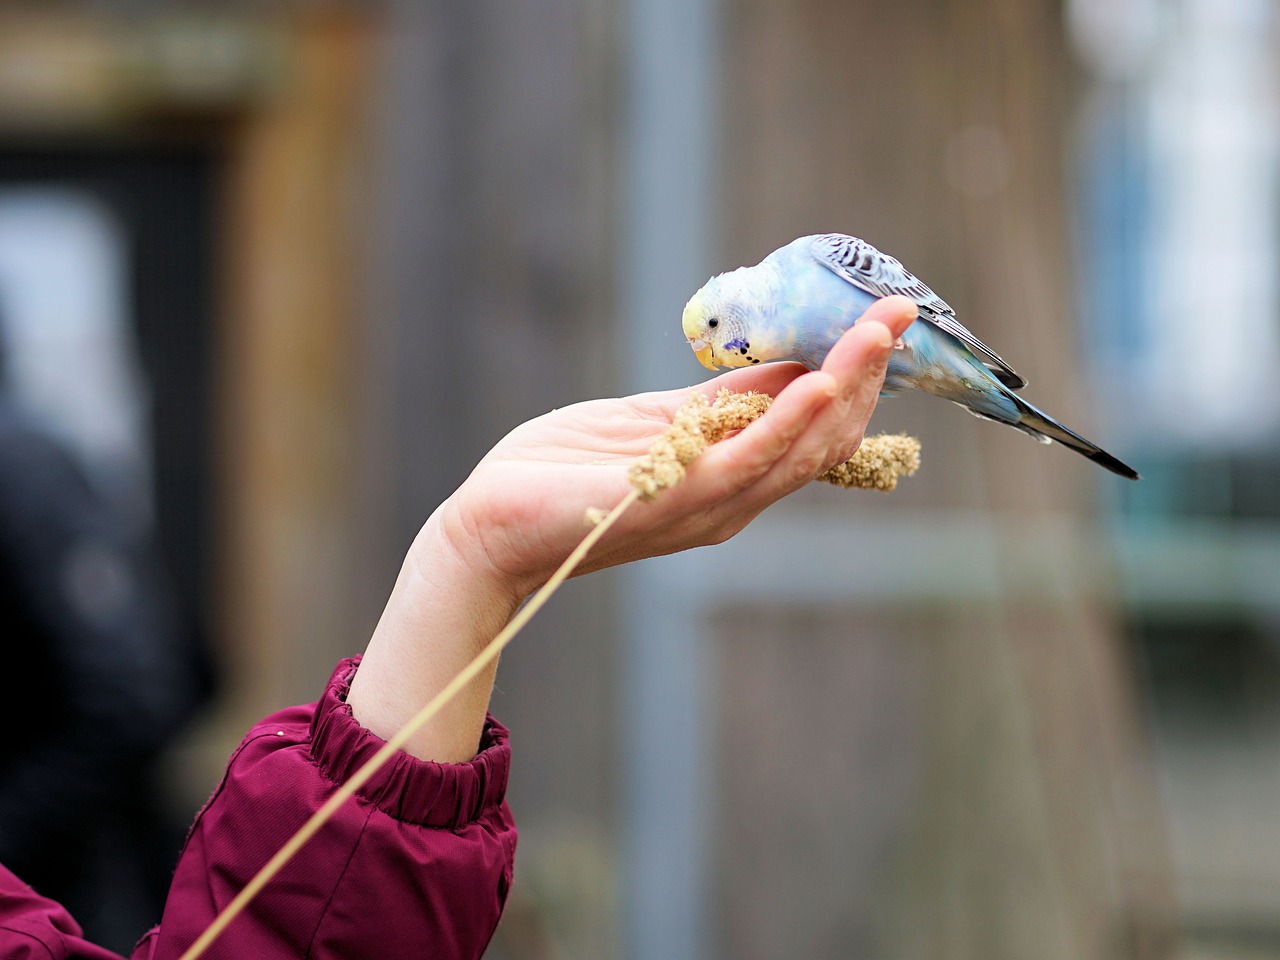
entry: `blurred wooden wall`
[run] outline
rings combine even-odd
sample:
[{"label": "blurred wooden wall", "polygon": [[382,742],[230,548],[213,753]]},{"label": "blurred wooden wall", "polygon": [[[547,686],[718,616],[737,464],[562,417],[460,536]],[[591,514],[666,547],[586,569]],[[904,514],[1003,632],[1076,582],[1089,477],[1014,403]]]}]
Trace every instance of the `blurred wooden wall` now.
[{"label": "blurred wooden wall", "polygon": [[[362,650],[417,528],[487,450],[515,425],[551,408],[609,392],[610,169],[607,15],[586,3],[427,4],[406,0],[365,8],[294,13],[286,18],[287,74],[276,95],[238,121],[231,144],[226,233],[230,268],[224,377],[228,537],[222,565],[228,608],[224,627],[232,681],[215,740],[220,745],[267,709],[313,697],[338,657]],[[510,798],[522,826],[520,882],[492,955],[522,957],[555,929],[575,955],[605,957],[617,946],[610,812],[613,804],[611,592],[608,578],[595,578],[588,588],[571,584],[505,655],[492,709],[514,729],[517,748]]]},{"label": "blurred wooden wall", "polygon": [[[614,390],[611,256],[617,158],[612,15],[589,4],[421,4],[404,0],[353,33],[318,24],[298,34],[303,112],[246,128],[236,205],[249,225],[238,261],[245,304],[235,368],[265,392],[243,398],[236,418],[251,443],[239,532],[253,566],[234,571],[249,616],[237,629],[246,704],[305,697],[338,654],[359,649],[416,527],[505,429],[550,407]],[[1105,538],[1079,535],[1096,529],[1098,468],[1059,447],[1046,448],[925,397],[883,403],[874,425],[915,432],[925,443],[924,470],[889,498],[807,491],[786,509],[848,531],[852,550],[876,549],[859,540],[860,520],[893,518],[925,534],[934,520],[972,524],[1003,587],[975,602],[898,595],[819,607],[740,605],[716,615],[719,705],[716,950],[724,957],[1158,958],[1171,953],[1173,895],[1128,662],[1104,583]],[[797,234],[845,229],[904,259],[1031,380],[1027,396],[1089,435],[1088,398],[1080,395],[1064,162],[1075,80],[1055,3],[939,0],[889,8],[811,0],[785,4],[727,2],[721,181],[724,266],[753,261]],[[517,753],[511,798],[523,828],[518,890],[493,956],[617,956],[616,841],[616,673],[610,578],[572,583],[504,658],[493,707],[515,730]],[[360,90],[369,113],[350,112]]]},{"label": "blurred wooden wall", "polygon": [[230,737],[269,710],[313,697],[339,656],[360,650],[373,622],[370,611],[358,609],[351,585],[359,545],[356,512],[360,427],[360,311],[364,287],[362,253],[369,222],[370,106],[377,22],[368,16],[319,8],[310,14],[273,21],[282,50],[279,82],[229,123],[223,136],[226,164],[224,203],[220,220],[224,292],[218,336],[221,549],[220,576],[224,735]]},{"label": "blurred wooden wall", "polygon": [[[505,432],[548,409],[611,392],[613,209],[611,10],[584,0],[447,3],[390,2],[380,41],[374,120],[379,151],[373,169],[372,224],[363,258],[369,283],[360,326],[361,425],[358,512],[362,561],[352,575],[362,608],[376,612],[384,601],[405,550],[422,522]],[[504,654],[491,709],[513,730],[514,761],[509,798],[521,827],[518,880],[491,955],[495,957],[577,956],[606,960],[618,950],[614,828],[616,688],[611,579],[593,577],[569,584]],[[564,954],[540,952],[539,943],[559,944]]]},{"label": "blurred wooden wall", "polygon": [[[720,790],[725,813],[719,870],[721,955],[736,957],[1152,958],[1172,955],[1176,920],[1171,877],[1131,665],[1106,587],[1106,540],[1097,530],[1096,485],[1122,482],[1061,447],[1043,447],[932,398],[885,400],[872,428],[910,430],[925,444],[922,472],[888,498],[806,492],[792,506],[803,516],[845,526],[851,551],[877,551],[859,538],[859,518],[894,519],[929,543],[931,522],[958,522],[1010,566],[990,573],[1006,586],[982,601],[887,595],[879,604],[786,610],[738,605],[717,620],[721,715]],[[796,235],[828,231],[854,232],[901,259],[955,307],[960,319],[1029,378],[1028,398],[1089,435],[1089,398],[1082,395],[1068,208],[1067,135],[1072,126],[1076,75],[1065,45],[1061,6],[1049,0],[941,0],[893,5],[804,0],[787,4],[734,0],[727,5],[723,186],[725,267],[753,262]],[[986,552],[949,540],[952,555],[926,558],[963,569]]]},{"label": "blurred wooden wall", "polygon": [[[337,657],[361,649],[417,526],[504,430],[548,408],[614,390],[613,292],[618,91],[616,10],[584,1],[394,3],[299,7],[270,26],[285,55],[277,82],[213,115],[186,104],[130,123],[198,123],[226,151],[225,298],[219,331],[220,637],[228,670],[225,703],[187,789],[201,800],[243,724],[284,703],[311,697]],[[847,531],[850,551],[876,552],[867,521],[888,519],[926,538],[936,521],[974,529],[986,548],[969,555],[954,537],[924,563],[961,570],[978,556],[996,556],[998,593],[970,602],[889,593],[872,603],[745,605],[713,613],[719,662],[717,934],[721,957],[1135,958],[1170,956],[1173,898],[1128,661],[1105,584],[1105,538],[1095,535],[1098,471],[1092,464],[924,397],[883,403],[873,426],[912,431],[924,441],[924,469],[891,497],[808,490],[780,515]],[[853,231],[904,260],[1031,381],[1027,396],[1089,435],[1088,398],[1080,395],[1064,158],[1075,85],[1057,4],[1043,0],[923,0],[910,4],[725,0],[721,250],[726,267],[754,261],[796,234]],[[598,576],[570,584],[504,658],[493,707],[516,732],[511,798],[523,830],[516,891],[493,957],[617,957],[617,686],[612,579]],[[67,115],[107,137],[120,115],[95,82]]]}]

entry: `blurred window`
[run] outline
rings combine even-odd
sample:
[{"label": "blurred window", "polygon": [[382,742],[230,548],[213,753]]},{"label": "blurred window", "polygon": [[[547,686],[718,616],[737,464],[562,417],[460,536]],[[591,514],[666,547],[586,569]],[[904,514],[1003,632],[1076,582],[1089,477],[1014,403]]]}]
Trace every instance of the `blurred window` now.
[{"label": "blurred window", "polygon": [[1092,76],[1079,139],[1079,307],[1103,435],[1140,467],[1142,483],[1103,486],[1124,571],[1121,585],[1150,720],[1189,945],[1188,956],[1271,956],[1280,934],[1280,658],[1280,222],[1277,218],[1278,67],[1276,5],[1270,0],[1069,0],[1068,17],[1076,45]]},{"label": "blurred window", "polygon": [[1277,270],[1280,259],[1280,226],[1277,222],[1277,76],[1273,4],[1261,0],[1194,0],[1156,5],[1149,0],[1073,0],[1071,20],[1078,45],[1096,78],[1084,117],[1081,150],[1081,304],[1099,392],[1115,415],[1110,429],[1144,440],[1150,447],[1232,454],[1275,445],[1280,419],[1280,319]]}]

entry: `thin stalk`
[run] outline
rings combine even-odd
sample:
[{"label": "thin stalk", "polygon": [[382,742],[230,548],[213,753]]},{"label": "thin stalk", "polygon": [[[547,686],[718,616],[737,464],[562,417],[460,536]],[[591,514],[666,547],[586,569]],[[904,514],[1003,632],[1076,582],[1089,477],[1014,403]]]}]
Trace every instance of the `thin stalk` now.
[{"label": "thin stalk", "polygon": [[314,813],[226,906],[181,957],[180,960],[197,960],[236,916],[240,914],[260,891],[321,828],[345,802],[385,764],[421,726],[429,720],[496,658],[581,562],[592,547],[612,525],[641,496],[634,487],[621,502],[591,529],[550,578],[521,608],[501,632],[412,718],[398,731]]}]

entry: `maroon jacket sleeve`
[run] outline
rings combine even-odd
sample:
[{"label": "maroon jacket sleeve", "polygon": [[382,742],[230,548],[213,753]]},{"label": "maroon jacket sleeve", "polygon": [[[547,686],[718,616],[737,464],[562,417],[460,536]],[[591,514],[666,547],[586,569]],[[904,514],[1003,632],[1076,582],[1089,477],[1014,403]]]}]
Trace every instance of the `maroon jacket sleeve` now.
[{"label": "maroon jacket sleeve", "polygon": [[[413,954],[448,960],[480,957],[496,927],[511,881],[517,831],[504,798],[510,759],[507,730],[489,717],[477,757],[463,764],[436,764],[399,753],[350,799],[222,933],[204,955],[209,960],[300,958],[354,960],[399,956],[411,944]],[[356,723],[345,700],[359,658],[341,661],[319,703],[280,711],[254,727],[233,755],[222,783],[196,819],[181,855],[161,922],[136,948],[133,960],[176,960],[276,851],[384,742]]]},{"label": "maroon jacket sleeve", "polygon": [[83,940],[81,929],[61,905],[40,895],[6,868],[0,865],[0,956],[7,960],[121,960],[119,955]]}]

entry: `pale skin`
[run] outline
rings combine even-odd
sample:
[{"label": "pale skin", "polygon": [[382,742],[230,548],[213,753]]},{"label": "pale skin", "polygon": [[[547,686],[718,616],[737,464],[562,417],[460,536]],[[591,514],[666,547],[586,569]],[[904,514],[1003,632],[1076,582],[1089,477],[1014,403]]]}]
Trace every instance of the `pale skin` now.
[{"label": "pale skin", "polygon": [[[544,583],[585,534],[585,509],[613,507],[628,493],[627,466],[645,454],[692,389],[711,397],[720,388],[767,393],[777,398],[767,413],[737,434],[713,446],[692,464],[684,481],[651,503],[635,504],[604,537],[578,571],[584,572],[727,540],[769,506],[852,454],[859,445],[876,402],[893,344],[917,315],[916,303],[902,296],[877,301],[830,352],[820,371],[810,371],[794,363],[772,363],[735,370],[692,388],[575,404],[527,422],[507,435],[485,456],[465,482],[431,515],[413,542],[352,684],[348,700],[357,719],[375,734],[389,739],[500,631],[526,597]],[[408,740],[403,749],[420,759],[459,763],[476,754],[497,666],[490,667]]]}]

